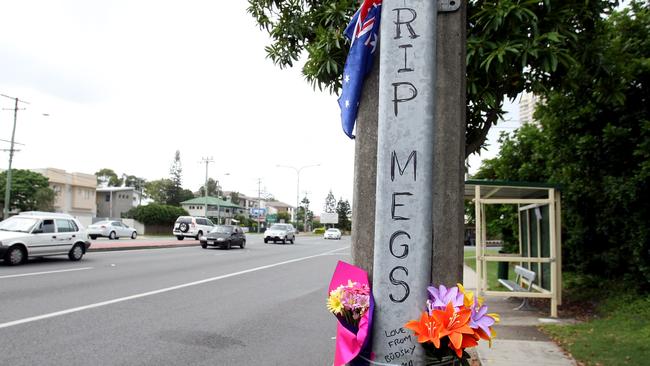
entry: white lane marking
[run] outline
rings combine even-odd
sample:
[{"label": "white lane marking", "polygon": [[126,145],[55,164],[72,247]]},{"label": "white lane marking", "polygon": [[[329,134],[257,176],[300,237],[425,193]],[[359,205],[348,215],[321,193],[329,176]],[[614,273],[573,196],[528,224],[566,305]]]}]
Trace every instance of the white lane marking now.
[{"label": "white lane marking", "polygon": [[69,314],[81,311],[100,307],[126,301],[145,297],[193,286],[223,279],[270,268],[314,258],[328,255],[333,252],[344,248],[337,249],[314,255],[298,258],[276,263],[253,268],[232,273],[174,286],[152,291],[114,299],[87,305],[41,315],[17,320],[0,324],[0,329],[41,320]]},{"label": "white lane marking", "polygon": [[66,272],[79,271],[84,270],[93,269],[93,267],[82,267],[84,268],[80,268],[61,270],[49,271],[39,272],[29,273],[0,276],[0,279],[10,278],[21,277],[38,275],[49,274]]}]

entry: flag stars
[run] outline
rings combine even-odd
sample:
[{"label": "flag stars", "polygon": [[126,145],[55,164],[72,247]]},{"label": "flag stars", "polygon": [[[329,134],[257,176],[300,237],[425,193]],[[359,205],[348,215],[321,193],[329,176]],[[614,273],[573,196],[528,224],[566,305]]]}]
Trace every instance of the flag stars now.
[{"label": "flag stars", "polygon": [[348,74],[347,73],[344,77],[344,81],[345,83],[349,83],[350,81],[350,75]]},{"label": "flag stars", "polygon": [[350,107],[350,102],[349,100],[345,100],[345,107],[348,108]]}]

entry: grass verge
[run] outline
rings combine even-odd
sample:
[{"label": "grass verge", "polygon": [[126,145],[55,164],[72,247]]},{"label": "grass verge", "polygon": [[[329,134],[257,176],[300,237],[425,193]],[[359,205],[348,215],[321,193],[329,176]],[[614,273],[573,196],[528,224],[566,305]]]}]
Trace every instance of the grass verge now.
[{"label": "grass verge", "polygon": [[[497,291],[508,290],[498,283],[498,262],[488,262],[487,270],[488,284],[488,289],[493,290],[499,290]],[[476,271],[476,251],[464,251],[464,263],[475,271]],[[515,263],[510,263],[509,268],[508,275],[508,279],[513,280],[513,282],[515,278],[514,269]],[[498,255],[498,249],[487,249],[485,255]]]},{"label": "grass verge", "polygon": [[587,320],[581,323],[565,325],[545,325],[540,328],[549,335],[578,361],[584,365],[594,366],[599,365],[615,366],[620,365],[646,365],[650,363],[650,295],[636,296],[622,292],[610,292],[610,296],[601,296],[602,303],[596,307],[596,313]]}]

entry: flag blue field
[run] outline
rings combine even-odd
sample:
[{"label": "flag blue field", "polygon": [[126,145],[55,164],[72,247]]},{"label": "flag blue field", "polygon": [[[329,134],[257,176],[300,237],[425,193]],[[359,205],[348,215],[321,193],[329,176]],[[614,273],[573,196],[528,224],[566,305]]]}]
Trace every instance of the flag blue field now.
[{"label": "flag blue field", "polygon": [[342,83],[342,91],[338,101],[341,111],[342,126],[345,133],[349,138],[354,138],[353,133],[361,94],[365,78],[372,68],[374,55],[377,47],[382,0],[364,0],[360,8],[354,15],[344,33],[352,41],[344,69]]}]

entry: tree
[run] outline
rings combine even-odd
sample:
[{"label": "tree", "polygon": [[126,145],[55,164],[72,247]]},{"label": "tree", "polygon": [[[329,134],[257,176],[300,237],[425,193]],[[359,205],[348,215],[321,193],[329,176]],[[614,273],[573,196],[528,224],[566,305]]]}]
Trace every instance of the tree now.
[{"label": "tree", "polygon": [[167,204],[175,206],[178,206],[182,200],[181,193],[183,189],[182,186],[182,166],[180,156],[180,151],[176,150],[173,162],[170,168],[170,177],[171,185],[167,185]]},{"label": "tree", "polygon": [[[11,199],[9,207],[9,211],[16,209],[20,211],[26,211],[39,210],[52,211],[56,195],[54,191],[49,186],[49,182],[48,178],[39,173],[33,172],[29,170],[16,169],[12,169],[11,190]],[[6,188],[6,184],[7,176],[6,171],[0,172],[0,191],[4,192]],[[0,199],[1,204],[5,206],[4,198],[4,194]]]},{"label": "tree", "polygon": [[633,1],[628,8],[595,22],[593,32],[584,35],[576,54],[583,55],[567,75],[562,85],[542,95],[546,101],[534,114],[542,127],[526,126],[513,135],[503,138],[501,150],[497,158],[486,163],[482,169],[495,178],[559,183],[562,187],[563,229],[563,254],[565,269],[599,278],[626,280],[630,286],[650,289],[650,233],[647,223],[650,212],[650,135],[650,66],[647,61],[650,50],[650,5],[641,1]]},{"label": "tree", "polygon": [[335,198],[331,190],[330,190],[325,200],[325,204],[324,211],[327,213],[332,213],[336,212],[337,203]]},{"label": "tree", "polygon": [[278,222],[283,222],[287,223],[290,222],[291,217],[289,213],[287,212],[278,212],[277,215]]},{"label": "tree", "polygon": [[97,182],[98,186],[105,187],[118,187],[122,185],[123,180],[118,177],[114,170],[108,168],[104,168],[95,173],[97,177]]},{"label": "tree", "polygon": [[337,204],[336,211],[338,215],[338,222],[337,227],[342,230],[347,230],[347,231],[351,230],[351,222],[349,218],[351,214],[351,208],[350,204],[347,200],[343,201],[341,197]]},{"label": "tree", "polygon": [[172,184],[173,184],[171,180],[163,178],[164,179],[160,179],[151,181],[145,183],[144,191],[147,196],[152,199],[155,203],[160,204],[165,204],[169,201],[168,197],[168,193],[171,189]]},{"label": "tree", "polygon": [[[591,32],[597,19],[616,5],[618,1],[608,0],[593,1],[573,0],[521,1],[515,0],[488,1],[471,0],[467,2],[467,100],[466,155],[479,151],[485,140],[488,131],[504,113],[502,108],[505,97],[513,99],[522,91],[543,91],[562,83],[565,75],[582,55],[576,52],[580,37]],[[306,53],[306,61],[302,69],[303,76],[315,87],[337,93],[341,86],[341,76],[350,43],[344,38],[343,31],[359,3],[353,0],[315,1],[271,0],[249,0],[248,12],[254,17],[260,28],[267,31],[273,42],[265,48],[269,58],[281,68],[290,67]]]},{"label": "tree", "polygon": [[147,205],[135,207],[126,213],[126,218],[133,218],[147,225],[166,225],[171,227],[179,216],[184,216],[189,215],[187,211],[179,207],[167,205],[155,204],[156,203]]},{"label": "tree", "polygon": [[[218,183],[215,179],[209,178],[207,182],[208,194],[208,196],[216,197],[220,197],[220,193],[221,193],[219,189]],[[199,188],[199,194],[202,198],[205,194],[205,184]]]},{"label": "tree", "polygon": [[240,200],[239,195],[240,197],[240,193],[235,191],[236,192],[231,192],[230,196],[232,204],[239,204]]},{"label": "tree", "polygon": [[138,177],[134,175],[123,174],[122,178],[124,183],[124,187],[133,187],[135,191],[139,192],[140,204],[144,195],[144,191],[146,183],[146,179]]}]

